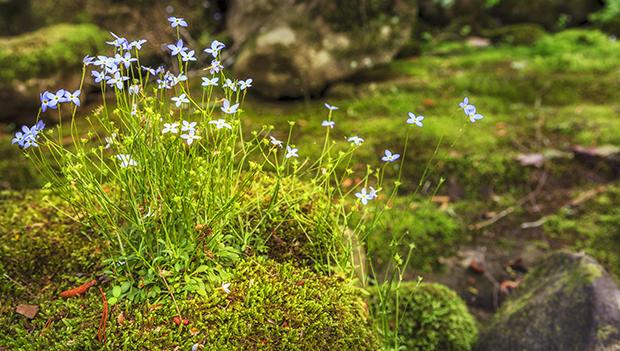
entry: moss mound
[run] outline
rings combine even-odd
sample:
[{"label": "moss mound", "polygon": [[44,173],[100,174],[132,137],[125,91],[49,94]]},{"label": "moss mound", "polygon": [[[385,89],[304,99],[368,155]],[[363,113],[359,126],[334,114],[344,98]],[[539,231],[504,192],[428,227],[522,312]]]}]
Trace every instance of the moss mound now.
[{"label": "moss mound", "polygon": [[[96,339],[102,308],[101,296],[95,287],[83,297],[59,299],[59,292],[86,282],[102,270],[102,254],[106,249],[104,243],[73,222],[58,215],[66,205],[52,197],[47,197],[41,192],[19,193],[3,191],[0,195],[0,315],[0,346],[18,350],[30,348],[52,350],[144,350],[175,349],[190,350],[196,343],[206,350],[377,350],[378,343],[361,290],[339,276],[328,276],[312,270],[262,257],[249,256],[230,269],[230,294],[217,284],[205,287],[206,296],[174,294],[181,315],[190,324],[178,326],[172,320],[178,313],[174,302],[169,297],[143,304],[123,298],[111,306],[107,326],[107,342],[102,346]],[[38,305],[41,311],[31,321],[14,312],[18,304]],[[99,283],[111,302],[111,284]]]},{"label": "moss mound", "polygon": [[57,24],[26,34],[5,39],[0,39],[0,81],[6,83],[16,80],[25,80],[35,77],[44,77],[59,73],[59,70],[68,71],[81,64],[84,53],[94,53],[103,46],[109,34],[92,24]]},{"label": "moss mound", "polygon": [[[146,306],[120,303],[111,307],[105,349],[118,350],[190,349],[195,344],[202,345],[205,350],[376,350],[378,346],[360,291],[339,278],[321,276],[307,269],[301,269],[267,260],[245,260],[234,271],[229,294],[215,287],[207,298],[176,299],[183,319],[188,319],[188,325],[177,326],[172,320],[177,314],[174,303],[166,301]],[[11,307],[4,305],[0,320],[0,345],[20,349],[24,347],[51,350],[83,350],[100,349],[100,345],[95,339],[102,308],[101,298],[95,289],[91,289],[85,298],[58,300],[50,292],[39,296],[32,302],[41,306],[40,314],[31,321],[10,311]]]},{"label": "moss mound", "polygon": [[[471,350],[477,339],[477,327],[473,318],[469,313],[464,303],[455,292],[440,284],[407,282],[400,285],[398,306],[400,310],[399,338],[405,350],[428,351],[462,351]],[[371,290],[373,305],[376,309],[378,296],[375,289]],[[389,305],[396,306],[396,294],[392,293],[393,302]]]}]

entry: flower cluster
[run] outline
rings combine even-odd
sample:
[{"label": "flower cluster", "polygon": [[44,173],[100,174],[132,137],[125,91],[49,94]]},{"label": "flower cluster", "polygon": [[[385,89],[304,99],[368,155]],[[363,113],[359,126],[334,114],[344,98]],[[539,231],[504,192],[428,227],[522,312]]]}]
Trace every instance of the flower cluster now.
[{"label": "flower cluster", "polygon": [[469,103],[469,101],[468,97],[465,97],[463,101],[459,103],[459,107],[463,110],[466,116],[468,116],[471,122],[474,123],[478,120],[480,120],[484,118],[482,114],[477,113],[476,107],[472,104]]},{"label": "flower cluster", "polygon": [[12,140],[12,144],[16,144],[25,149],[32,147],[37,147],[38,145],[37,141],[39,133],[44,129],[45,125],[43,121],[39,120],[35,125],[29,128],[24,125],[21,130],[17,132]]},{"label": "flower cluster", "polygon": [[48,91],[46,91],[40,94],[41,108],[41,112],[46,112],[47,108],[53,109],[57,109],[60,104],[68,102],[72,103],[76,106],[80,106],[80,101],[79,97],[82,91],[78,90],[73,92],[67,91],[63,89],[59,89],[56,93],[52,93]]}]

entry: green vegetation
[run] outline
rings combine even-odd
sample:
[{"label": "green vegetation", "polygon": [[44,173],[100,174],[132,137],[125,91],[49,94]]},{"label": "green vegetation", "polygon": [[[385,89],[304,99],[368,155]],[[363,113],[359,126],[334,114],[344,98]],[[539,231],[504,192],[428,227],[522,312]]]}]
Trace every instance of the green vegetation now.
[{"label": "green vegetation", "polygon": [[57,24],[29,33],[18,36],[0,39],[0,79],[4,84],[18,79],[22,81],[32,78],[43,78],[58,74],[65,74],[69,72],[77,72],[82,64],[82,59],[86,53],[95,54],[103,48],[108,37],[108,33],[91,24]]},{"label": "green vegetation", "polygon": [[[405,350],[418,351],[464,351],[471,350],[477,338],[477,327],[473,318],[469,313],[463,301],[453,291],[439,284],[432,284],[409,282],[401,285],[397,293],[393,294],[394,301],[389,305],[398,307],[400,312],[398,318],[398,333]],[[371,300],[375,308],[378,304],[378,295],[371,290]],[[395,311],[390,311],[390,316],[395,316]],[[397,323],[394,319],[391,323]]]},{"label": "green vegetation", "polygon": [[584,250],[594,257],[619,279],[620,277],[620,233],[618,229],[620,225],[620,209],[616,206],[620,200],[620,186],[612,185],[603,192],[582,206],[576,208],[566,207],[562,208],[557,214],[550,216],[545,224],[545,230],[548,235],[569,245],[576,250]]}]

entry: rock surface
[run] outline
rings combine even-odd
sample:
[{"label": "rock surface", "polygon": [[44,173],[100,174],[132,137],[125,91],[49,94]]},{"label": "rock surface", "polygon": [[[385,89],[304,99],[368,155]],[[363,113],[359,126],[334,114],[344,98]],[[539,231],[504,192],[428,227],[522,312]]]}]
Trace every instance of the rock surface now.
[{"label": "rock surface", "polygon": [[495,316],[488,328],[482,335],[475,350],[482,351],[501,350],[508,351],[517,350],[521,351],[554,350],[604,351],[620,350],[620,290],[613,280],[595,260],[583,254],[560,252],[548,256],[529,274],[521,285]]},{"label": "rock surface", "polygon": [[315,95],[323,91],[330,83],[347,78],[361,70],[390,61],[410,37],[411,29],[416,17],[417,9],[414,0],[383,0],[379,1],[319,0],[306,1],[280,0],[233,0],[230,5],[227,17],[227,28],[239,52],[234,68],[237,78],[253,77],[258,93],[274,98],[292,98]]}]

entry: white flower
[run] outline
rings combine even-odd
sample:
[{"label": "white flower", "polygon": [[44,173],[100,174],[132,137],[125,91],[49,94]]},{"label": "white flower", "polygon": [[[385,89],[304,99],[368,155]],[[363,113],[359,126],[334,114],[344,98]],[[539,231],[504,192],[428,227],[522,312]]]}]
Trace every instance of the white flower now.
[{"label": "white flower", "polygon": [[283,146],[283,142],[279,140],[278,140],[272,136],[270,136],[271,141],[269,142],[275,146],[282,148]]},{"label": "white flower", "polygon": [[239,88],[240,90],[244,90],[248,88],[252,87],[252,85],[253,79],[247,79],[245,80],[246,81],[242,80],[238,82]]},{"label": "white flower", "polygon": [[364,141],[364,139],[360,137],[356,136],[352,136],[347,139],[347,141],[352,143],[353,144],[357,146],[361,145]]},{"label": "white flower", "polygon": [[223,105],[221,108],[221,110],[225,113],[229,114],[233,114],[237,112],[239,105],[238,103],[233,105],[230,105],[230,101],[228,99],[224,99],[223,104]]},{"label": "white flower", "polygon": [[194,140],[198,140],[202,138],[201,137],[197,135],[196,135],[194,130],[190,130],[187,134],[183,134],[182,133],[181,138],[186,140],[187,144],[190,145],[192,144]]},{"label": "white flower", "polygon": [[231,283],[227,283],[223,282],[221,286],[221,287],[227,295],[228,294],[231,292],[231,291],[229,287],[230,287]]},{"label": "white flower", "polygon": [[130,155],[126,154],[119,154],[115,157],[121,161],[121,167],[126,168],[132,166],[137,166],[137,163]]},{"label": "white flower", "polygon": [[324,120],[321,125],[324,127],[329,127],[333,129],[335,125],[335,122],[333,121]]},{"label": "white flower", "polygon": [[331,111],[339,110],[338,109],[338,107],[331,105],[327,103],[324,103],[324,106]]},{"label": "white flower", "polygon": [[235,83],[231,80],[227,78],[225,81],[224,85],[223,83],[223,88],[228,88],[233,91],[236,91],[237,89],[237,87]]},{"label": "white flower", "polygon": [[128,90],[129,94],[137,95],[140,91],[140,86],[135,84],[130,86],[129,86]]},{"label": "white flower", "polygon": [[104,139],[106,143],[105,147],[103,148],[108,149],[114,144],[114,143],[116,139],[117,135],[117,133],[115,132],[113,132],[110,137],[105,137]]},{"label": "white flower", "polygon": [[182,126],[181,130],[183,131],[187,131],[191,132],[195,131],[195,127],[197,123],[198,122],[188,122],[184,120],[182,122]]},{"label": "white flower", "polygon": [[285,158],[298,157],[298,153],[297,155],[298,149],[296,148],[291,148],[291,147],[287,145],[286,149],[287,153],[286,152]]},{"label": "white flower", "polygon": [[422,121],[423,121],[425,117],[423,116],[416,116],[414,113],[410,112],[408,113],[409,117],[406,122],[408,124],[414,124],[418,126],[419,127],[423,127],[423,125]]},{"label": "white flower", "polygon": [[162,130],[162,134],[170,133],[175,134],[179,133],[178,132],[179,123],[175,122],[176,123],[164,123],[164,127]]},{"label": "white flower", "polygon": [[226,122],[224,119],[217,119],[219,120],[214,120],[207,122],[210,124],[211,124],[215,125],[217,129],[228,128],[228,129],[232,129],[231,125],[227,123]]},{"label": "white flower", "polygon": [[187,98],[185,93],[182,93],[180,96],[176,97],[172,97],[171,100],[175,102],[176,107],[182,107],[180,106],[184,103],[189,103],[189,99]]},{"label": "white flower", "polygon": [[205,87],[208,86],[217,86],[218,84],[219,78],[214,78],[210,79],[207,77],[203,77],[201,78],[203,81],[201,85]]}]

